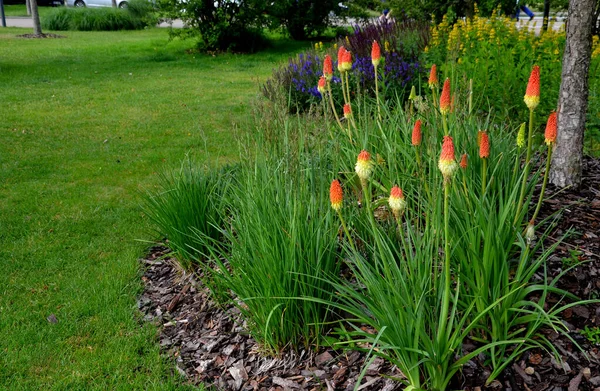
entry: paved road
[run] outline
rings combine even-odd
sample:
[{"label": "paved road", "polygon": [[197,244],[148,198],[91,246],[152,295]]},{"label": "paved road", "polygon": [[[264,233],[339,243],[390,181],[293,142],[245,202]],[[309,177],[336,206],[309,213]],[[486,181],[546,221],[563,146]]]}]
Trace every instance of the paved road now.
[{"label": "paved road", "polygon": [[[14,27],[33,28],[33,23],[30,17],[10,17],[6,19],[7,27]],[[534,27],[537,32],[539,33],[541,29],[543,21],[542,16],[536,16],[531,22],[526,16],[517,23],[518,27],[523,27],[528,25]],[[170,23],[164,22],[159,25],[159,27],[169,27],[182,28],[184,23],[180,20],[175,20]],[[564,22],[564,18],[559,17],[557,22],[554,25],[554,29],[557,30],[563,26]]]},{"label": "paved road", "polygon": [[[29,17],[6,17],[6,26],[9,27],[33,28],[33,20]],[[182,28],[184,23],[180,20],[175,20],[171,22],[173,23],[168,23],[164,22],[159,25],[159,27],[169,27],[171,26],[177,28]],[[1,27],[1,21],[0,24]]]}]

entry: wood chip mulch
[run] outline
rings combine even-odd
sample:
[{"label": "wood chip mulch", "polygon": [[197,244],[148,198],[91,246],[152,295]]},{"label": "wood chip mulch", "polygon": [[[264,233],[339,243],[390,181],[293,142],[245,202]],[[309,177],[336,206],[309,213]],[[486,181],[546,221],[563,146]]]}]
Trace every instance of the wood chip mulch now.
[{"label": "wood chip mulch", "polygon": [[[209,292],[194,275],[187,275],[177,268],[175,261],[168,256],[168,248],[154,247],[142,261],[145,265],[144,281],[145,288],[137,303],[145,321],[152,322],[160,327],[159,343],[163,351],[175,361],[174,368],[192,384],[202,383],[224,390],[256,390],[273,391],[296,390],[353,390],[364,364],[365,354],[322,349],[315,351],[287,352],[280,357],[273,358],[262,355],[260,347],[246,332],[237,308],[220,308],[210,298]],[[489,369],[481,357],[471,360],[454,379],[450,389],[479,390],[583,391],[592,390],[600,391],[600,347],[582,335],[581,330],[600,326],[600,302],[565,310],[562,315],[563,322],[569,329],[572,340],[551,330],[544,330],[544,335],[551,341],[563,360],[563,364],[556,361],[551,353],[540,349],[530,350],[508,366],[498,379],[486,386],[485,382]],[[584,182],[579,190],[558,191],[550,185],[538,221],[564,207],[562,216],[551,236],[548,245],[562,237],[570,228],[576,232],[565,239],[548,261],[547,274],[552,279],[577,261],[585,261],[570,270],[556,284],[583,299],[600,299],[600,160],[586,158],[584,164]],[[403,386],[389,377],[399,378],[403,375],[395,368],[378,359],[370,364],[358,390],[401,390]],[[600,343],[600,331],[596,342]],[[573,342],[580,345],[581,351]]]}]

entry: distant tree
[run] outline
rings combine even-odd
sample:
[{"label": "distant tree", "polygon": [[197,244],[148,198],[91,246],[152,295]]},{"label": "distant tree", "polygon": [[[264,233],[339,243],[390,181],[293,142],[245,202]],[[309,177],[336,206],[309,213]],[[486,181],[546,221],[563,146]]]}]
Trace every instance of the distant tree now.
[{"label": "distant tree", "polygon": [[200,38],[201,48],[205,50],[221,50],[254,51],[266,24],[266,14],[267,4],[266,0],[158,0],[158,6],[161,17],[169,19],[181,19],[188,28],[184,29],[171,29],[171,34],[184,37],[194,36]]},{"label": "distant tree", "polygon": [[562,80],[559,94],[558,111],[558,132],[555,150],[553,154],[550,176],[550,181],[560,187],[570,186],[579,187],[582,177],[583,141],[588,100],[588,82],[592,43],[592,23],[594,6],[597,6],[597,0],[571,0],[569,4],[565,48],[563,58]]},{"label": "distant tree", "polygon": [[322,32],[330,25],[329,18],[330,13],[338,8],[338,0],[280,0],[274,1],[267,11],[271,19],[274,26],[280,25],[285,27],[290,36],[294,39],[301,40],[306,39],[309,35]]}]

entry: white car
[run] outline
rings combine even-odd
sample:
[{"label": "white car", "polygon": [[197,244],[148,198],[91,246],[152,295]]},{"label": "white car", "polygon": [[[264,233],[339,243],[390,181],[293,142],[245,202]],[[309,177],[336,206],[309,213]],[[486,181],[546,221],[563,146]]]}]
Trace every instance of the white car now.
[{"label": "white car", "polygon": [[[112,0],[66,0],[67,6],[76,7],[112,7]],[[122,8],[128,8],[128,0],[116,0],[117,7]]]}]

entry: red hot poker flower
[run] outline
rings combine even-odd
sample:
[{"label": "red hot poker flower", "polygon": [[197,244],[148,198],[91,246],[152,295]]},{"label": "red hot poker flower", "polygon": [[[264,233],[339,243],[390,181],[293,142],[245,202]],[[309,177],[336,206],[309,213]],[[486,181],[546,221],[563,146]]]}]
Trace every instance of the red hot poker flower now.
[{"label": "red hot poker flower", "polygon": [[420,119],[418,119],[415,123],[412,134],[412,144],[413,146],[417,146],[421,145],[422,140],[422,136],[421,127],[422,123]]},{"label": "red hot poker flower", "polygon": [[333,180],[330,187],[330,197],[331,205],[334,210],[338,211],[341,209],[343,201],[343,191],[340,182],[337,180]]},{"label": "red hot poker flower", "polygon": [[379,44],[374,40],[372,45],[372,49],[371,53],[372,61],[373,66],[376,67],[379,65],[381,58],[381,50]]},{"label": "red hot poker flower", "polygon": [[344,46],[340,46],[338,50],[338,54],[337,58],[338,64],[338,70],[341,74],[342,73],[344,72],[343,63],[345,55],[346,50]]},{"label": "red hot poker flower", "polygon": [[433,64],[431,69],[428,83],[430,88],[433,89],[433,88],[438,86],[439,83],[437,75],[437,69],[436,64]]},{"label": "red hot poker flower", "polygon": [[481,132],[481,136],[479,153],[480,158],[489,158],[490,150],[489,137],[487,133],[485,132]]},{"label": "red hot poker flower", "polygon": [[352,117],[352,112],[351,105],[347,103],[343,106],[343,108],[344,118],[348,119]]},{"label": "red hot poker flower", "polygon": [[545,141],[548,146],[549,146],[555,143],[557,135],[557,114],[554,110],[549,116],[546,127],[545,132]]},{"label": "red hot poker flower", "polygon": [[458,167],[455,160],[455,152],[452,137],[448,136],[444,136],[443,141],[442,149],[439,161],[438,166],[443,175],[445,179],[451,178]]},{"label": "red hot poker flower", "polygon": [[535,65],[532,70],[528,83],[526,92],[524,97],[524,101],[530,110],[534,110],[538,105],[540,101],[540,70],[539,66]]},{"label": "red hot poker flower", "polygon": [[352,69],[352,55],[350,51],[345,50],[343,57],[342,64],[344,71],[351,71]]},{"label": "red hot poker flower", "polygon": [[445,115],[449,113],[451,108],[451,97],[450,84],[450,80],[447,78],[444,83],[441,96],[440,97],[440,112]]},{"label": "red hot poker flower", "polygon": [[460,166],[463,170],[467,168],[468,164],[468,158],[466,153],[464,153],[461,157]]},{"label": "red hot poker flower", "polygon": [[325,76],[321,76],[318,83],[318,87],[317,87],[320,94],[324,96],[325,92],[327,81]]},{"label": "red hot poker flower", "polygon": [[390,195],[388,199],[388,203],[392,212],[396,218],[399,218],[405,210],[406,204],[402,190],[398,186],[394,186],[391,190]]},{"label": "red hot poker flower", "polygon": [[326,79],[327,81],[331,81],[331,80],[333,76],[333,65],[332,58],[328,55],[326,55],[324,59],[323,71],[323,75]]}]

